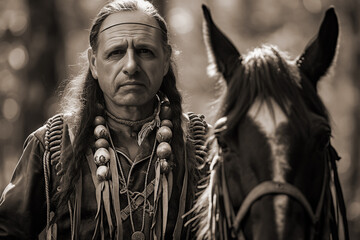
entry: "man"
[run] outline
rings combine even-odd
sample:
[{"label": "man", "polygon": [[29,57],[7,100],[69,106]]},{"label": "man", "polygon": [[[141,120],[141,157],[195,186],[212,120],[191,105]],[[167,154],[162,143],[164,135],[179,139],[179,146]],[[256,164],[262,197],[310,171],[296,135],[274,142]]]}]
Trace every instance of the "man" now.
[{"label": "man", "polygon": [[[183,227],[182,216],[191,206],[199,174],[195,168],[204,155],[195,156],[196,147],[189,138],[197,138],[201,144],[206,130],[206,124],[199,116],[190,115],[191,122],[182,114],[181,97],[177,89],[173,63],[171,58],[172,50],[168,40],[168,33],[165,21],[157,12],[153,5],[143,0],[121,0],[108,3],[100,11],[95,19],[90,32],[90,47],[88,51],[88,64],[83,74],[68,82],[62,97],[60,114],[50,119],[47,124],[30,135],[26,141],[24,150],[10,183],[5,190],[0,201],[0,239],[33,239],[45,228],[48,239],[183,239],[190,234]],[[195,136],[189,136],[188,126],[198,126]]]}]

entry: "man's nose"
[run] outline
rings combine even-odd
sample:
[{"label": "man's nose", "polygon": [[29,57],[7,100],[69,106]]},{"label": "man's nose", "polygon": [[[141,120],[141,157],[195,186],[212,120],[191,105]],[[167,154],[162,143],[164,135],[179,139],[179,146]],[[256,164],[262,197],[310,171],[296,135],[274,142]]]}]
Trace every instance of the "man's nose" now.
[{"label": "man's nose", "polygon": [[129,49],[126,54],[125,57],[124,61],[125,61],[123,69],[123,73],[127,75],[131,75],[135,74],[138,70],[138,64],[135,53],[133,49]]}]

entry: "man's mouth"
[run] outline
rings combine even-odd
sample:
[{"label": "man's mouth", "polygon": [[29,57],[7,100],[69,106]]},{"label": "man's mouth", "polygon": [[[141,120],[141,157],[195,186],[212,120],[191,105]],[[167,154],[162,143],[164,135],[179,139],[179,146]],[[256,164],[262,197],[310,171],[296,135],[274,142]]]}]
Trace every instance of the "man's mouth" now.
[{"label": "man's mouth", "polygon": [[139,85],[143,86],[144,84],[140,82],[125,82],[127,83],[120,84],[120,86],[135,85]]},{"label": "man's mouth", "polygon": [[121,83],[118,85],[118,89],[126,87],[126,88],[130,88],[145,87],[145,84],[141,83],[143,82],[135,81],[129,81]]}]

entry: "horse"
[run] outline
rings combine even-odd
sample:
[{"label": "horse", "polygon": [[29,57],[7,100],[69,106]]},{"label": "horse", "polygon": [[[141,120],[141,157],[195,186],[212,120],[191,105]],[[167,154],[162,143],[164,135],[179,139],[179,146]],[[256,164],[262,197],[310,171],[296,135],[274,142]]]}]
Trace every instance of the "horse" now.
[{"label": "horse", "polygon": [[210,64],[208,70],[218,77],[224,92],[220,98],[217,119],[207,143],[209,150],[207,165],[210,173],[204,179],[205,184],[190,212],[194,217],[186,224],[194,226],[197,239],[253,239],[257,240],[308,239],[349,239],[345,205],[336,165],[340,158],[331,143],[331,129],[328,112],[317,91],[318,81],[325,75],[332,64],[336,53],[339,28],[335,10],[332,6],[327,10],[317,34],[308,44],[302,54],[293,60],[276,46],[266,44],[256,48],[245,55],[241,54],[226,35],[216,26],[207,7],[203,4],[204,21],[203,25],[204,39]]}]

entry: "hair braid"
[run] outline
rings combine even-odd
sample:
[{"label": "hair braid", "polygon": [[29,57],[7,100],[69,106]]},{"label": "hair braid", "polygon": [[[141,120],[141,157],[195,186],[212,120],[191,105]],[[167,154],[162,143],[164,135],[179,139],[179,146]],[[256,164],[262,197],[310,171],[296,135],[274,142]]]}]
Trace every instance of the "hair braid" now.
[{"label": "hair braid", "polygon": [[96,80],[94,79],[89,71],[86,76],[83,91],[80,98],[83,103],[83,107],[78,114],[80,114],[80,122],[76,129],[76,133],[74,140],[73,145],[64,150],[64,153],[68,155],[68,157],[64,157],[63,165],[67,167],[64,170],[63,180],[59,189],[52,198],[57,205],[57,216],[59,216],[67,210],[67,202],[74,191],[74,187],[79,178],[79,173],[84,162],[86,162],[86,152],[89,146],[91,146],[93,139],[93,121],[97,113],[97,109],[95,107],[97,102],[102,102],[103,94]]}]

